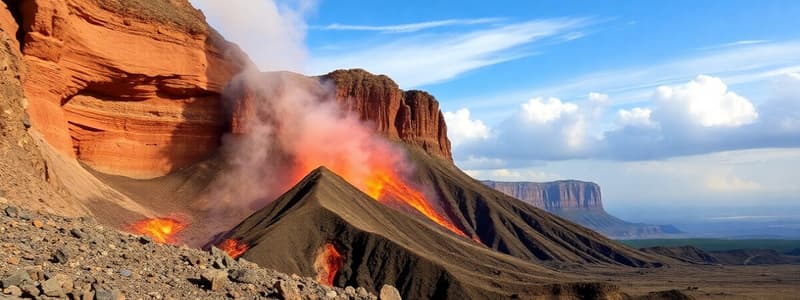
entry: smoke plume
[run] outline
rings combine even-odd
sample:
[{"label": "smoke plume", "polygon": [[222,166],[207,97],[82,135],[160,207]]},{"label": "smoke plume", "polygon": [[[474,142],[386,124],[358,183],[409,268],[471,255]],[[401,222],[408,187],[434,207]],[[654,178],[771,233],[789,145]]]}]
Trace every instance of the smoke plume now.
[{"label": "smoke plume", "polygon": [[272,72],[268,73],[246,72],[235,77],[229,85],[225,93],[225,103],[232,119],[232,133],[224,137],[223,150],[228,166],[225,175],[217,180],[211,188],[213,201],[228,207],[259,208],[284,192],[312,170],[320,166],[327,167],[363,191],[368,192],[368,181],[376,171],[385,170],[404,175],[410,170],[401,149],[377,135],[374,130],[352,113],[343,110],[335,98],[335,87],[331,84],[320,82],[316,79],[289,72]]}]

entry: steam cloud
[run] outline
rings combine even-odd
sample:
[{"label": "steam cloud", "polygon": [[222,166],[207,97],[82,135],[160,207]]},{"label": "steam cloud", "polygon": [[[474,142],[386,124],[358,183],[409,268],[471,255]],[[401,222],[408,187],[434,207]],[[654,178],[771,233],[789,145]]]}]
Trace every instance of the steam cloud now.
[{"label": "steam cloud", "polygon": [[304,43],[307,29],[307,25],[304,20],[306,15],[315,9],[316,1],[310,0],[285,1],[257,0],[233,0],[229,1],[209,0],[190,0],[193,5],[200,8],[210,23],[229,40],[238,44],[255,62],[262,71],[290,70],[300,72],[304,70],[308,51]]},{"label": "steam cloud", "polygon": [[211,188],[213,199],[226,207],[259,208],[284,192],[312,170],[320,166],[329,168],[362,190],[366,190],[366,181],[375,170],[390,170],[406,175],[410,170],[403,151],[376,134],[371,128],[352,113],[342,110],[335,97],[335,87],[301,75],[287,72],[274,72],[268,73],[246,72],[235,77],[229,85],[225,94],[225,102],[233,120],[233,134],[226,136],[223,141],[223,150],[230,168],[223,177],[218,179]]}]

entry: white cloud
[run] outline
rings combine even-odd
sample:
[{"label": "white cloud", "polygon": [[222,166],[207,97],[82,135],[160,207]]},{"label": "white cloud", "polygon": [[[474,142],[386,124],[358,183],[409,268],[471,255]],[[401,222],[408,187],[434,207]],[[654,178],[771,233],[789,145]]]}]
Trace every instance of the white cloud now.
[{"label": "white cloud", "polygon": [[279,5],[273,0],[253,0],[231,1],[205,0],[191,0],[191,3],[202,10],[211,25],[222,33],[225,38],[238,44],[254,61],[262,71],[282,70],[303,71],[306,61],[308,52],[305,45],[306,28],[305,15],[316,7],[316,1],[307,0],[303,1],[296,1],[295,6]]},{"label": "white cloud", "polygon": [[572,103],[562,103],[560,99],[554,98],[549,98],[545,101],[542,97],[537,97],[529,100],[528,102],[521,105],[522,111],[522,115],[526,121],[542,124],[546,124],[559,119],[564,115],[573,114],[577,112],[578,106]]},{"label": "white cloud", "polygon": [[452,19],[403,24],[393,25],[383,25],[379,26],[369,25],[351,25],[334,23],[326,26],[319,26],[313,27],[314,29],[327,30],[352,31],[374,31],[386,33],[409,33],[429,29],[441,27],[463,25],[473,25],[480,24],[495,23],[504,20],[500,18],[479,18],[475,19]]},{"label": "white cloud", "polygon": [[665,86],[658,87],[655,96],[655,100],[658,104],[681,110],[688,114],[691,120],[707,127],[723,126],[734,127],[753,123],[757,119],[758,115],[753,104],[747,99],[727,90],[727,86],[721,79],[704,75],[700,75],[687,84],[673,87]]},{"label": "white cloud", "polygon": [[444,115],[447,125],[448,132],[448,136],[455,147],[459,144],[475,140],[483,140],[489,137],[489,128],[480,120],[474,120],[470,118],[470,110],[463,108],[453,112],[445,112]]},{"label": "white cloud", "polygon": [[617,122],[622,126],[632,126],[651,127],[656,125],[650,118],[653,110],[646,108],[641,108],[637,107],[630,110],[622,109],[618,110]]},{"label": "white cloud", "polygon": [[348,47],[339,48],[331,53],[320,53],[315,55],[311,63],[313,72],[321,74],[335,69],[359,67],[377,73],[389,75],[404,88],[416,87],[448,80],[468,71],[532,55],[531,51],[520,49],[544,38],[554,38],[564,33],[587,26],[591,23],[589,19],[575,18],[563,18],[532,21],[455,33],[419,34],[367,45],[350,42]]},{"label": "white cloud", "polygon": [[705,183],[706,187],[714,191],[725,192],[753,191],[762,189],[762,185],[757,182],[748,180],[732,175],[711,175],[706,178]]},{"label": "white cloud", "polygon": [[534,98],[520,105],[517,111],[489,130],[489,136],[478,143],[464,142],[453,149],[459,164],[465,156],[474,161],[480,158],[521,161],[544,161],[578,159],[646,160],[717,152],[731,150],[800,146],[800,87],[800,76],[786,75],[778,90],[772,91],[775,95],[760,105],[758,113],[754,104],[747,99],[727,89],[727,85],[719,78],[701,75],[686,84],[656,87],[651,100],[652,107],[637,107],[617,110],[613,121],[598,115],[597,108],[610,99],[602,94],[589,94],[590,101],[579,103],[561,101],[557,98]]}]

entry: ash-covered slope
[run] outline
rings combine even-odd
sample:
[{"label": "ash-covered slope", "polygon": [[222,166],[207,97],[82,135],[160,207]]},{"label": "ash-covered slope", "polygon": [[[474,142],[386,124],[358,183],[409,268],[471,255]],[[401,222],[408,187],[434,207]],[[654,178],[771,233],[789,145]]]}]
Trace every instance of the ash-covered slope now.
[{"label": "ash-covered slope", "polygon": [[456,224],[462,227],[467,235],[476,234],[484,244],[497,251],[528,260],[556,264],[608,264],[641,267],[651,267],[660,266],[659,259],[622,245],[609,239],[598,233],[511,197],[488,187],[464,173],[450,162],[433,158],[417,150],[409,149],[409,155],[416,164],[417,180],[423,185],[434,189],[439,199]]},{"label": "ash-covered slope", "polygon": [[[400,290],[404,299],[490,299],[507,298],[516,295],[522,296],[551,295],[556,289],[567,298],[621,296],[616,287],[604,284],[581,283],[571,284],[554,284],[558,282],[576,281],[578,277],[565,275],[539,265],[493,251],[473,241],[458,236],[425,219],[389,208],[372,199],[326,168],[319,168],[311,173],[293,188],[270,205],[255,213],[233,229],[229,237],[247,243],[250,247],[243,257],[260,265],[285,272],[330,279],[335,286],[356,285],[375,292],[384,284],[392,284]],[[331,262],[327,257],[332,246],[337,254],[332,266],[320,266],[320,261]]]},{"label": "ash-covered slope", "polygon": [[565,180],[550,182],[504,182],[487,180],[481,182],[490,187],[522,201],[602,233],[613,238],[631,238],[654,237],[682,233],[678,229],[670,225],[656,225],[627,222],[607,213],[603,207],[600,186],[595,183],[573,180]]}]

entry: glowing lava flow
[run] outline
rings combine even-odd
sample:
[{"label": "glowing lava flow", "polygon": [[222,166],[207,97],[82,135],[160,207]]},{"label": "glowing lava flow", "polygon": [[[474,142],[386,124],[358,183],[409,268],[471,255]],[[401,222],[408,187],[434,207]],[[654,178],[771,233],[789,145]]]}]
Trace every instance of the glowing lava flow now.
[{"label": "glowing lava flow", "polygon": [[317,271],[317,278],[320,283],[331,286],[336,276],[343,264],[344,260],[342,256],[332,243],[328,243],[323,246],[317,259],[315,262],[315,268]]},{"label": "glowing lava flow", "polygon": [[365,193],[380,202],[385,202],[395,200],[406,204],[413,208],[431,220],[445,228],[461,236],[467,237],[460,229],[434,209],[426,199],[423,193],[411,187],[392,173],[386,172],[375,172],[365,180]]},{"label": "glowing lava flow", "polygon": [[245,243],[237,239],[227,239],[218,245],[221,250],[225,251],[229,256],[233,258],[237,258],[243,254],[248,250],[249,246]]},{"label": "glowing lava flow", "polygon": [[152,218],[139,221],[130,225],[129,228],[132,232],[152,238],[155,241],[159,243],[168,243],[172,244],[177,242],[176,235],[188,226],[187,224],[174,218]]}]

